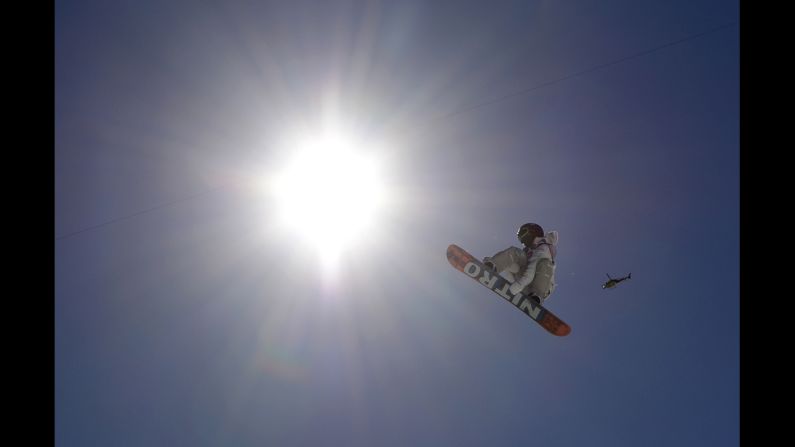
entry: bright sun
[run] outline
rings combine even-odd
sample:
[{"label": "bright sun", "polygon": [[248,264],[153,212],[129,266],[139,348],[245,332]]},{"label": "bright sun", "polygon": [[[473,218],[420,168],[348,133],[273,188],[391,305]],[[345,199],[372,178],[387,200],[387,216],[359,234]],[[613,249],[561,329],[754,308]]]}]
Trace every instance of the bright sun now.
[{"label": "bright sun", "polygon": [[305,241],[317,247],[326,260],[339,256],[342,251],[365,238],[384,202],[384,193],[379,172],[380,166],[373,151],[367,151],[355,141],[340,135],[328,134],[319,137],[302,139],[289,150],[292,157],[283,169],[273,176],[270,188],[276,201],[281,222],[298,233]]}]

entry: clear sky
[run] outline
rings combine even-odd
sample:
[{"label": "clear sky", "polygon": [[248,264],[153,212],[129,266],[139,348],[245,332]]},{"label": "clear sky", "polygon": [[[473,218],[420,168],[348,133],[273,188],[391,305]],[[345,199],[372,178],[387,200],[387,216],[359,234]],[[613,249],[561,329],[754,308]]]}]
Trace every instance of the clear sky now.
[{"label": "clear sky", "polygon": [[[294,446],[317,445],[362,446],[731,446],[739,440],[739,3],[713,0],[499,1],[136,1],[57,1],[55,8],[55,439],[58,446]],[[291,154],[283,139],[297,129],[315,129],[331,113],[368,142],[384,163],[382,177],[392,200],[330,269],[300,232],[324,236],[326,212],[312,217],[297,232],[276,224],[275,207],[255,185]],[[545,305],[573,327],[569,337],[553,337],[515,309],[449,266],[444,251],[453,242],[482,258],[514,243],[517,226],[531,221],[558,232],[557,289]],[[497,102],[493,100],[732,23],[729,27]],[[600,289],[606,273],[617,276],[631,272],[633,278],[613,290]]]}]

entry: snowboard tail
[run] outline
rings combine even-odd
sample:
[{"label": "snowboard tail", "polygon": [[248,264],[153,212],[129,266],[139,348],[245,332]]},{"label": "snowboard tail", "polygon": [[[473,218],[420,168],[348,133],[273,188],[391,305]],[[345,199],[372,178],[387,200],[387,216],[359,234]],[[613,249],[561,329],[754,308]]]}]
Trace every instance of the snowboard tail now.
[{"label": "snowboard tail", "polygon": [[521,293],[512,296],[509,290],[511,283],[497,273],[489,270],[476,258],[455,244],[451,244],[447,250],[447,258],[452,266],[494,292],[520,310],[549,332],[558,336],[568,335],[571,331],[571,327],[542,306],[529,299],[529,297]]}]

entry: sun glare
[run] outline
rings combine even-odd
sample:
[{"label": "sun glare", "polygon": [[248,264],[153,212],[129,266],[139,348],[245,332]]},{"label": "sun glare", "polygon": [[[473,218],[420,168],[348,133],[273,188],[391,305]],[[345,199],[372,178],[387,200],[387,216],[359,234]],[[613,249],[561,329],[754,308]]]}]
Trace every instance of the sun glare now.
[{"label": "sun glare", "polygon": [[372,151],[367,151],[354,141],[338,136],[325,136],[318,138],[303,140],[290,149],[292,158],[282,170],[272,177],[271,190],[277,202],[282,223],[295,231],[307,242],[317,247],[326,261],[338,256],[347,248],[367,238],[367,230],[371,228],[379,208],[383,205],[384,193],[380,178],[379,165]]}]

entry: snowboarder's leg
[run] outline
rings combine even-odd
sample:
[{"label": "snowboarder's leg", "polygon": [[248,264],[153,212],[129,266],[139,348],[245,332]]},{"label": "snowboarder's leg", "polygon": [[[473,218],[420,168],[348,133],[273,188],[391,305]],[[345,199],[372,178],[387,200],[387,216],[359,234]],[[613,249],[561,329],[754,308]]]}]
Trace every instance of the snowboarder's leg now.
[{"label": "snowboarder's leg", "polygon": [[555,266],[553,262],[548,259],[542,259],[537,262],[535,275],[530,285],[526,289],[531,295],[535,295],[545,300],[551,293],[554,288],[554,272]]},{"label": "snowboarder's leg", "polygon": [[518,272],[521,265],[521,263],[526,263],[526,258],[522,250],[515,247],[508,247],[508,248],[497,253],[491,257],[484,258],[484,264],[489,265],[489,263],[493,266],[495,271],[501,272],[505,270],[510,270],[514,273]]},{"label": "snowboarder's leg", "polygon": [[515,277],[514,272],[518,270],[518,264],[512,264],[508,266],[508,269],[502,271],[498,271],[495,266],[493,262],[487,256],[483,262],[485,267],[489,270],[496,273],[506,279],[510,284],[516,281]]},{"label": "snowboarder's leg", "polygon": [[522,250],[515,247],[510,247],[497,253],[493,256],[484,258],[483,262],[486,267],[498,273],[512,284],[515,280],[515,276],[522,268],[522,264],[526,263],[526,258]]}]

